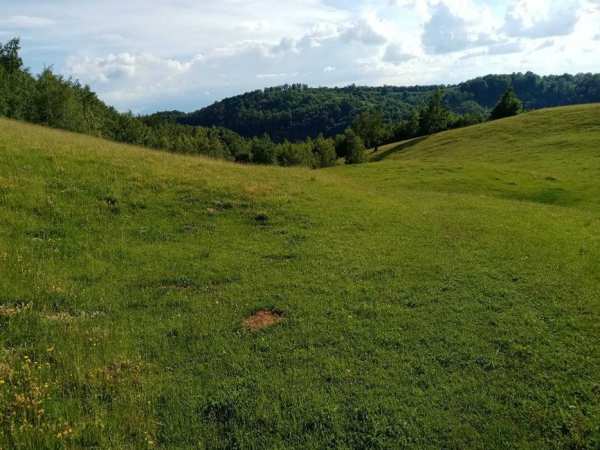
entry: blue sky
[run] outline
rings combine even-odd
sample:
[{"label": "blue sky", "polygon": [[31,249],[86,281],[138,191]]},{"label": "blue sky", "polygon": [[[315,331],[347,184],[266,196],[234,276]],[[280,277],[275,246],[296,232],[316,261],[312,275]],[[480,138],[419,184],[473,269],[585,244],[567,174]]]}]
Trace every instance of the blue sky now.
[{"label": "blue sky", "polygon": [[531,70],[543,74],[555,73],[600,72],[600,0],[226,0],[214,1],[182,0],[117,0],[1,0],[0,43],[14,36],[21,36],[25,62],[36,73],[49,64],[58,72],[90,84],[102,99],[122,110],[145,112],[166,109],[194,110],[221,98],[249,90],[279,84],[300,82],[315,86],[358,84],[373,85],[391,84],[400,85],[459,82],[479,75]]}]

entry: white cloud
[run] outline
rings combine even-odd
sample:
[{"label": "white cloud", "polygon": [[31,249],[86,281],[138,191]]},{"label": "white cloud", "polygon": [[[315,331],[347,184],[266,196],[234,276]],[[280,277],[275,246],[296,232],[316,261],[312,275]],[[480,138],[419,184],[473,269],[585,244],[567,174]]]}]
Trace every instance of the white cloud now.
[{"label": "white cloud", "polygon": [[401,64],[406,62],[416,57],[403,49],[403,47],[397,44],[391,44],[387,46],[387,47],[383,56],[383,61],[393,64]]},{"label": "white cloud", "polygon": [[88,81],[106,83],[128,79],[134,79],[147,82],[149,73],[153,74],[153,78],[169,81],[175,77],[188,71],[195,62],[203,60],[201,56],[196,57],[188,61],[183,62],[172,59],[162,59],[148,53],[137,55],[126,53],[110,54],[106,57],[88,58],[72,58],[68,61],[67,66],[69,73]]},{"label": "white cloud", "polygon": [[[53,65],[56,70],[91,84],[103,100],[123,110],[150,111],[158,109],[196,109],[222,97],[275,84],[302,82],[313,85],[450,83],[493,72],[510,72],[530,69],[543,73],[597,71],[597,64],[587,51],[598,51],[600,0],[444,0],[226,0],[200,2],[196,0],[154,0],[150,9],[147,0],[106,0],[99,2],[64,0],[2,0],[0,31],[3,40],[15,35],[23,36],[25,62],[36,72],[46,65]],[[550,48],[562,57],[548,58],[544,48]]]},{"label": "white cloud", "polygon": [[[313,29],[307,34],[296,39],[286,38],[275,44],[248,41],[213,49],[200,56],[182,59],[164,58],[147,52],[138,54],[127,52],[99,57],[76,56],[69,58],[66,71],[76,77],[100,87],[103,97],[115,102],[120,106],[126,102],[147,100],[166,95],[192,95],[196,92],[211,92],[217,95],[225,90],[236,92],[262,87],[266,84],[280,84],[290,82],[341,84],[357,82],[376,65],[378,56],[386,44],[385,39],[374,31],[366,22],[357,22],[350,25],[341,25],[337,28]],[[130,89],[135,83],[136,89]]]},{"label": "white cloud", "polygon": [[574,31],[579,18],[579,14],[582,3],[578,0],[570,0],[558,2],[543,0],[516,0],[509,8],[505,20],[504,30],[509,36],[537,38],[569,35]]},{"label": "white cloud", "polygon": [[[453,8],[448,4],[444,2],[440,2],[432,8],[431,18],[425,24],[422,40],[426,51],[431,54],[442,54],[455,52],[489,44],[493,42],[490,32],[482,29],[482,17],[476,20],[460,15],[456,11],[469,12],[476,11],[475,7],[471,5],[471,9],[465,8],[461,9]],[[483,10],[479,14],[484,15]]]},{"label": "white cloud", "polygon": [[348,42],[359,42],[366,45],[380,45],[386,43],[386,38],[380,34],[365,20],[360,20],[344,29],[340,35],[341,39]]}]

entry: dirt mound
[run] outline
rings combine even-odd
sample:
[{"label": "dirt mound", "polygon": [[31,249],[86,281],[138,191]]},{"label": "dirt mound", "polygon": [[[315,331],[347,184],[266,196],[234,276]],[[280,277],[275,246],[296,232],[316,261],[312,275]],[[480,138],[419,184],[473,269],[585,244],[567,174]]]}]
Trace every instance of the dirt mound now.
[{"label": "dirt mound", "polygon": [[260,310],[245,319],[243,323],[246,328],[251,331],[257,331],[269,327],[273,326],[279,323],[283,320],[283,313],[279,311],[271,310]]}]

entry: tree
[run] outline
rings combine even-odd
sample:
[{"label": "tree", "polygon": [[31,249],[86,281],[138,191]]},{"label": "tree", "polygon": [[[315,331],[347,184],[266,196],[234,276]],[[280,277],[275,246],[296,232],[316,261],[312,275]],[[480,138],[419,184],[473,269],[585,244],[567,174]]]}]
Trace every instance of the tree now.
[{"label": "tree", "polygon": [[83,131],[87,128],[84,124],[85,115],[84,114],[82,103],[76,94],[78,87],[73,83],[62,78],[52,73],[51,69],[47,68],[38,77],[33,105],[33,118],[36,122],[45,124],[49,126],[79,132]]},{"label": "tree", "polygon": [[291,143],[287,141],[278,145],[279,150],[278,152],[278,160],[281,165],[286,166],[302,165],[304,166],[311,167],[314,165],[313,144],[312,140],[309,137],[305,142]]},{"label": "tree", "polygon": [[484,122],[488,119],[489,115],[488,111],[476,102],[472,100],[466,100],[459,105],[456,109],[459,114],[451,114],[451,120],[449,124],[449,128],[458,128],[478,124]]},{"label": "tree", "polygon": [[427,135],[446,130],[448,128],[448,124],[450,117],[450,112],[443,103],[444,93],[441,89],[437,89],[430,98],[425,108],[421,111],[419,121],[419,133],[422,135]]},{"label": "tree", "polygon": [[8,83],[8,76],[5,71],[4,67],[0,66],[0,116],[6,116],[8,112],[8,94],[9,90]]},{"label": "tree", "polygon": [[394,128],[392,136],[394,140],[398,141],[408,139],[415,137],[419,135],[420,115],[419,110],[415,108],[412,113],[409,119],[399,122]]},{"label": "tree", "polygon": [[513,88],[510,86],[502,96],[498,103],[492,112],[490,116],[490,120],[497,120],[502,118],[514,116],[520,114],[523,110],[523,104],[516,94]]},{"label": "tree", "polygon": [[337,158],[336,149],[334,143],[331,139],[326,139],[321,135],[313,142],[313,150],[316,167],[330,167],[336,165]]},{"label": "tree", "polygon": [[252,162],[259,164],[274,164],[276,161],[276,147],[266,133],[262,138],[253,138],[251,148]]},{"label": "tree", "polygon": [[14,38],[4,45],[0,44],[0,64],[8,73],[12,73],[21,70],[23,62],[19,55],[20,48],[20,41],[18,38]]},{"label": "tree", "polygon": [[368,148],[374,148],[377,150],[382,138],[384,131],[383,115],[377,111],[364,111],[354,121],[352,128],[363,140],[365,144]]},{"label": "tree", "polygon": [[357,164],[366,162],[366,150],[363,140],[350,128],[345,131],[342,138],[338,140],[338,145],[342,146],[340,149],[346,160],[346,164]]}]

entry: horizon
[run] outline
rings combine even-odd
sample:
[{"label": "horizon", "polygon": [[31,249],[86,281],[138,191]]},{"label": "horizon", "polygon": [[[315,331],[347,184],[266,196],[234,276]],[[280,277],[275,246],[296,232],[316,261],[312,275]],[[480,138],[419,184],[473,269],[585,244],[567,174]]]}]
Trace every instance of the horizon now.
[{"label": "horizon", "polygon": [[[532,73],[537,76],[544,77],[554,76],[558,77],[565,76],[570,76],[574,77],[578,75],[587,74],[595,75],[599,72],[577,72],[551,73],[542,75],[534,72],[528,71],[526,72],[498,73],[483,73],[472,78],[459,81],[455,83],[423,84],[403,85],[393,85],[389,84],[375,85],[364,85],[354,84],[334,86],[314,86],[303,84],[308,89],[337,89],[341,90],[353,87],[361,89],[367,88],[372,89],[384,88],[388,87],[402,89],[407,89],[419,87],[446,88],[455,87],[472,80],[489,76],[509,76],[521,73],[521,74]],[[217,99],[213,102],[193,110],[186,111],[175,109],[171,109],[159,110],[147,113],[147,115],[151,115],[155,113],[172,112],[184,113],[189,114],[205,108],[214,104],[219,103],[228,99],[237,97],[257,91],[262,91],[296,85],[299,83],[284,83],[276,85],[271,85],[246,91],[239,92],[222,98]]]},{"label": "horizon", "polygon": [[140,1],[121,4],[113,0],[92,6],[67,0],[41,5],[32,0],[19,1],[7,0],[5,19],[0,19],[0,43],[19,35],[26,65],[36,74],[48,65],[62,75],[75,78],[90,86],[102,100],[120,110],[143,114],[171,110],[191,112],[226,98],[257,90],[289,84],[305,84],[311,87],[388,86],[452,85],[485,75],[534,72],[540,76],[599,72],[598,63],[589,55],[600,50],[600,0],[576,0],[565,2],[546,2],[538,0],[368,0],[341,2],[337,0],[286,1],[271,4],[271,0],[238,4],[235,0],[200,5],[184,0],[174,5],[161,1],[148,8]]}]

